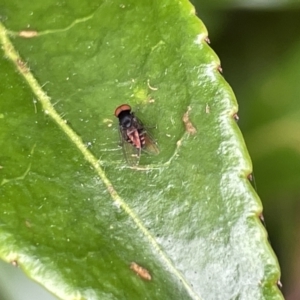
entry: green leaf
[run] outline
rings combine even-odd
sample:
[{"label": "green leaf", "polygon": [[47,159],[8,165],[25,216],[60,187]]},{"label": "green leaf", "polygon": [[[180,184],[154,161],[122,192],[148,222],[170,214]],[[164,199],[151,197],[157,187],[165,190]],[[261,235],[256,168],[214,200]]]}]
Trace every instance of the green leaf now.
[{"label": "green leaf", "polygon": [[[0,179],[0,256],[5,260],[21,266],[27,274],[62,299],[273,299],[283,299],[275,284],[280,276],[277,261],[267,241],[266,233],[258,218],[262,210],[260,201],[247,178],[251,171],[251,163],[240,132],[233,117],[237,111],[236,100],[230,87],[219,73],[219,60],[206,42],[207,33],[205,27],[194,14],[193,7],[186,1],[128,1],[73,1],[69,3],[38,2],[37,4],[3,2],[2,7],[5,17],[0,29],[0,37],[3,49],[1,80],[0,120],[2,129],[0,136],[2,143]],[[133,168],[127,165],[118,146],[118,125],[113,113],[115,108],[122,103],[130,104],[140,119],[151,128],[160,148],[159,156],[142,155],[139,167]],[[148,281],[137,276],[129,267],[133,261],[150,271],[152,280]]]}]

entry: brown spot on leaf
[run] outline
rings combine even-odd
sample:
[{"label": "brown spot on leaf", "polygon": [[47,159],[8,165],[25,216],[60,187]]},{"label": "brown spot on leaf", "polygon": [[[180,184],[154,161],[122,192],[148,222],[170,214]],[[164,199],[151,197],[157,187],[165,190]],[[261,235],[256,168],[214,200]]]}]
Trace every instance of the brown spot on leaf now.
[{"label": "brown spot on leaf", "polygon": [[17,64],[20,71],[20,72],[25,73],[29,72],[29,68],[27,67],[27,63],[26,63],[20,59],[18,58],[16,61]]},{"label": "brown spot on leaf", "polygon": [[193,135],[196,134],[197,130],[196,129],[193,125],[189,119],[189,113],[191,109],[191,108],[189,105],[187,110],[184,114],[182,119],[185,125],[186,130],[188,133]]},{"label": "brown spot on leaf", "polygon": [[236,122],[239,121],[239,117],[237,113],[236,112],[233,116],[233,117]]},{"label": "brown spot on leaf", "polygon": [[115,194],[115,190],[113,186],[111,185],[109,185],[108,188],[109,193],[111,194]]},{"label": "brown spot on leaf", "polygon": [[259,217],[259,218],[263,226],[266,228],[266,225],[265,220],[262,212],[261,214],[260,212]]},{"label": "brown spot on leaf", "polygon": [[17,34],[21,37],[25,38],[29,38],[36,37],[38,34],[38,32],[33,30],[25,30],[21,31]]},{"label": "brown spot on leaf", "polygon": [[265,222],[263,214],[261,213],[259,216],[260,221],[264,224]]},{"label": "brown spot on leaf", "polygon": [[277,283],[278,288],[281,289],[282,289],[283,286],[280,280],[278,280]]},{"label": "brown spot on leaf", "polygon": [[152,278],[148,270],[142,267],[136,263],[134,262],[132,262],[130,266],[130,270],[131,269],[135,272],[142,278],[146,280],[150,281]]}]

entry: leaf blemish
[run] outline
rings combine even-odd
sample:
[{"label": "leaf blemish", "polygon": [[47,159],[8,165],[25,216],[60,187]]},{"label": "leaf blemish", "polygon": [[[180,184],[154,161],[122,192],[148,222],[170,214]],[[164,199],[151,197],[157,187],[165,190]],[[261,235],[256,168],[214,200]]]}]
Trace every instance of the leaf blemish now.
[{"label": "leaf blemish", "polygon": [[150,281],[152,278],[148,270],[142,267],[136,263],[134,262],[133,261],[130,265],[130,269],[132,270],[138,275],[142,278],[146,280]]},{"label": "leaf blemish", "polygon": [[191,108],[189,105],[188,108],[186,112],[184,114],[182,119],[185,125],[186,130],[188,133],[192,135],[196,134],[197,130],[196,129],[191,122],[189,118],[189,113],[191,109]]},{"label": "leaf blemish", "polygon": [[207,104],[206,103],[205,110],[206,114],[209,114],[210,112],[210,106]]},{"label": "leaf blemish", "polygon": [[153,88],[150,84],[150,81],[148,78],[147,83],[149,89],[155,91],[159,89],[154,87]]},{"label": "leaf blemish", "polygon": [[237,113],[236,112],[233,116],[234,119],[237,123],[239,121],[239,117]]},{"label": "leaf blemish", "polygon": [[281,289],[282,289],[283,286],[280,280],[278,280],[277,283],[278,288]]},{"label": "leaf blemish", "polygon": [[74,20],[71,24],[64,28],[49,30],[42,31],[38,32],[35,30],[22,30],[17,32],[13,31],[7,31],[10,36],[18,36],[24,38],[32,38],[38,36],[49,34],[52,34],[62,32],[69,30],[79,23],[82,23],[87,21],[93,18],[96,12],[95,12],[90,15],[85,17]]},{"label": "leaf blemish", "polygon": [[194,43],[198,45],[202,44],[203,41],[206,41],[207,43],[208,36],[207,38],[207,33],[201,33],[203,34],[198,34],[195,39],[194,42]]},{"label": "leaf blemish", "polygon": [[19,32],[18,35],[20,37],[26,38],[30,38],[38,36],[38,32],[34,30],[23,30]]},{"label": "leaf blemish", "polygon": [[23,61],[22,61],[19,57],[16,61],[18,67],[20,71],[20,72],[24,73],[28,73],[30,71],[28,67],[27,68],[27,63]]}]

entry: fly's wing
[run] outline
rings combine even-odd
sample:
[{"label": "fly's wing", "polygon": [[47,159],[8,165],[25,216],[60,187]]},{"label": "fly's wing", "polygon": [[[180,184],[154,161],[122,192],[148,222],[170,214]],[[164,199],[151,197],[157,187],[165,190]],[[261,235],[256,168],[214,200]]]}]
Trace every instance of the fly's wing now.
[{"label": "fly's wing", "polygon": [[128,164],[132,166],[138,165],[140,158],[141,150],[134,147],[131,143],[127,142],[127,131],[120,127],[119,130],[120,134],[120,138],[124,156]]},{"label": "fly's wing", "polygon": [[141,134],[144,136],[145,142],[145,143],[142,149],[146,152],[153,155],[157,155],[159,153],[159,149],[156,142],[140,120],[139,119],[135,117],[136,125],[136,126]]},{"label": "fly's wing", "polygon": [[150,154],[156,155],[159,154],[159,149],[156,142],[154,140],[149,133],[145,131],[144,134],[145,144],[143,148],[144,151]]}]

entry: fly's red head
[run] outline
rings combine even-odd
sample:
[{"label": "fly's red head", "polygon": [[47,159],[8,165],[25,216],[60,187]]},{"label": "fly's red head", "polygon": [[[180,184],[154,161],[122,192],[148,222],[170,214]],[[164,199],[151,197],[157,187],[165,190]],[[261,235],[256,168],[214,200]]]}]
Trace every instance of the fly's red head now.
[{"label": "fly's red head", "polygon": [[115,116],[119,118],[120,113],[126,111],[124,112],[130,113],[131,109],[131,107],[130,106],[126,104],[123,104],[119,106],[115,109]]},{"label": "fly's red head", "polygon": [[116,108],[115,112],[115,116],[118,117],[120,126],[124,128],[125,129],[131,128],[133,125],[133,121],[134,115],[135,114],[131,113],[131,108],[130,106],[126,104],[123,104]]}]

